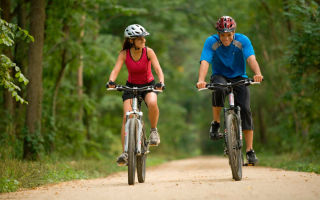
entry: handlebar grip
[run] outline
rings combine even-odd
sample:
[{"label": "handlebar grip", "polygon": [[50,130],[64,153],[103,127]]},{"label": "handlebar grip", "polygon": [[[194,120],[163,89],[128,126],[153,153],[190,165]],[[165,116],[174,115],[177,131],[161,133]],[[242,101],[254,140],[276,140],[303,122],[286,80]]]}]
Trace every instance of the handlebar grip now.
[{"label": "handlebar grip", "polygon": [[253,85],[257,84],[261,84],[261,82],[252,82],[249,84]]},{"label": "handlebar grip", "polygon": [[199,91],[208,90],[208,88],[201,88],[199,89],[197,90]]}]

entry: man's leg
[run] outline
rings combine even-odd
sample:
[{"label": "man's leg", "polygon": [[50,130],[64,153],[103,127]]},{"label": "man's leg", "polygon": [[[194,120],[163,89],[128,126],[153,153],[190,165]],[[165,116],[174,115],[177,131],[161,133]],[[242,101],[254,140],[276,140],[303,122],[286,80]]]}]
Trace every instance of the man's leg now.
[{"label": "man's leg", "polygon": [[253,149],[253,130],[243,130],[244,135],[246,143],[246,152],[247,152]]},{"label": "man's leg", "polygon": [[[212,140],[216,140],[222,138],[222,134],[219,133],[220,123],[220,116],[221,110],[224,105],[225,95],[226,97],[226,91],[222,89],[216,89],[212,94],[212,105],[213,117],[213,121],[211,122],[210,133],[210,137]],[[228,81],[226,81],[225,77],[219,75],[215,75],[211,77],[211,83],[225,83]]]},{"label": "man's leg", "polygon": [[257,158],[253,149],[253,126],[252,115],[250,105],[250,91],[248,87],[244,86],[239,86],[234,89],[235,97],[235,105],[240,106],[241,112],[240,110],[242,125],[242,129],[243,131],[246,144],[246,155],[248,162],[248,163],[253,164],[257,162],[258,162],[258,158]]},{"label": "man's leg", "polygon": [[213,105],[212,109],[213,113],[213,121],[216,122],[220,123],[220,115],[222,107],[214,107]]}]

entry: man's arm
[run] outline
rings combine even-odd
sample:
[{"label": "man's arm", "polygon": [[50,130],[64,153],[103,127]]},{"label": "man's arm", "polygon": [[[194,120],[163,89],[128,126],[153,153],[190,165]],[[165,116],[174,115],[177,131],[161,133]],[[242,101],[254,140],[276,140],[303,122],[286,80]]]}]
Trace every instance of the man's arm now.
[{"label": "man's arm", "polygon": [[197,84],[197,88],[205,88],[206,85],[205,78],[207,74],[209,66],[209,63],[207,61],[203,60],[202,60],[200,65],[199,72],[199,76]]},{"label": "man's arm", "polygon": [[255,82],[261,82],[263,79],[263,77],[261,73],[259,65],[256,59],[255,55],[252,55],[248,57],[247,61],[251,69],[254,73],[255,74],[253,78]]}]

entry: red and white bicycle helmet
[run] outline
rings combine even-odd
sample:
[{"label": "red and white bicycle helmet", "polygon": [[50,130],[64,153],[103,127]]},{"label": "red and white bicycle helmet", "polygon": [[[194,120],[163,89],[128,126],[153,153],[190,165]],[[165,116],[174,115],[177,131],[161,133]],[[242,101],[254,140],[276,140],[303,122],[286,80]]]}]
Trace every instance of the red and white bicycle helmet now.
[{"label": "red and white bicycle helmet", "polygon": [[236,23],[234,19],[232,17],[228,16],[223,16],[220,18],[219,19],[216,24],[216,30],[219,32],[231,32],[235,30],[236,28]]},{"label": "red and white bicycle helmet", "polygon": [[149,35],[149,34],[144,27],[138,24],[133,24],[131,25],[130,25],[125,29],[124,33],[124,37],[126,38],[130,38],[143,37]]}]

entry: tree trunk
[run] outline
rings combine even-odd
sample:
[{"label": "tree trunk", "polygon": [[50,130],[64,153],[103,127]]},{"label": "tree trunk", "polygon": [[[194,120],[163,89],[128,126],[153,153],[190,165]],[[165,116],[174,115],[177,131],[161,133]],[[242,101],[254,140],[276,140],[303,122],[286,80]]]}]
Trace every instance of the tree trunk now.
[{"label": "tree trunk", "polygon": [[34,42],[30,44],[29,49],[28,59],[29,63],[28,72],[28,76],[29,82],[27,90],[27,100],[29,103],[27,107],[26,119],[26,123],[28,130],[28,135],[24,139],[24,153],[23,157],[26,159],[34,159],[38,157],[39,153],[34,145],[39,141],[39,135],[35,136],[36,134],[41,132],[41,123],[42,101],[42,67],[43,51],[44,37],[45,15],[45,0],[31,0],[30,13],[30,33],[34,38]]},{"label": "tree trunk", "polygon": [[[287,28],[290,34],[291,32],[292,34],[292,27],[291,22],[287,15],[285,15],[286,22]],[[289,11],[289,5],[288,0],[283,0],[283,7],[284,11],[288,13]]]},{"label": "tree trunk", "polygon": [[[67,49],[65,48],[63,48],[61,55],[61,68],[59,72],[58,76],[56,80],[54,91],[54,93],[52,103],[52,116],[55,121],[56,113],[56,103],[58,94],[60,87],[65,71],[67,63],[66,55],[67,53]],[[64,22],[63,31],[65,39],[63,40],[67,41],[69,37],[69,27],[67,24],[67,22]]]},{"label": "tree trunk", "polygon": [[[78,93],[78,97],[80,105],[78,116],[78,120],[81,121],[82,121],[83,117],[83,106],[82,102],[83,96],[83,56],[82,52],[80,52],[79,61],[79,65],[77,75],[77,79]],[[81,30],[80,33],[79,42],[81,46],[82,42],[84,34],[84,25],[86,16],[84,15],[82,15],[80,26]]]},{"label": "tree trunk", "polygon": [[276,33],[274,26],[274,15],[272,11],[269,6],[265,0],[261,0],[260,2],[262,7],[266,12],[268,16],[268,18],[270,25],[269,29],[272,36],[273,40],[277,46],[279,43],[279,41],[277,36]]}]

